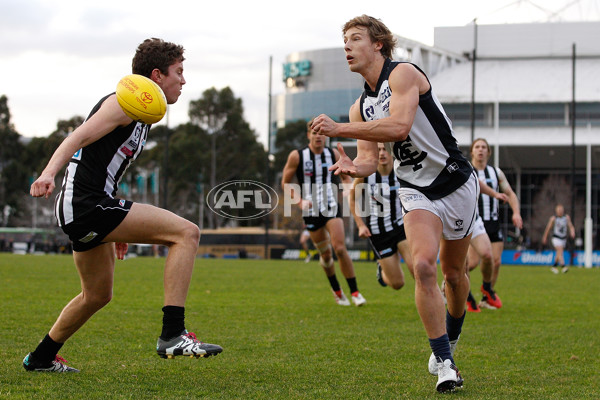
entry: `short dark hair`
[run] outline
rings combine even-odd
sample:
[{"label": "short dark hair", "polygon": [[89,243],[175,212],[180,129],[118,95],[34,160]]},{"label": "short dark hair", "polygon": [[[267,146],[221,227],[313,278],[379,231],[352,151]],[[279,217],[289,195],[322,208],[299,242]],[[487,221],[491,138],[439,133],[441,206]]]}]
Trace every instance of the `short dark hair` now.
[{"label": "short dark hair", "polygon": [[379,42],[382,43],[382,47],[380,51],[383,56],[391,59],[392,57],[393,50],[396,46],[396,38],[382,21],[373,17],[364,14],[354,18],[344,24],[342,31],[344,35],[349,29],[358,26],[365,27],[369,34],[370,38],[373,43]]},{"label": "short dark hair", "polygon": [[154,38],[144,40],[138,47],[132,61],[132,73],[142,75],[149,78],[154,69],[159,69],[162,74],[168,75],[168,67],[176,62],[181,62],[185,60],[183,54],[185,49],[180,45],[163,41],[162,39]]}]

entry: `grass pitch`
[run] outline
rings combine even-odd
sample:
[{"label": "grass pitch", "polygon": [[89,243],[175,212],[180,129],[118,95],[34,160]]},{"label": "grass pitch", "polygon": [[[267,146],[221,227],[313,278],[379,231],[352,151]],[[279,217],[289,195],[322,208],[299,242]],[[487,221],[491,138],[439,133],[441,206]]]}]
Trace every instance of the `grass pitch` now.
[{"label": "grass pitch", "polygon": [[[204,341],[224,346],[223,354],[206,359],[181,358],[167,360],[157,357],[154,346],[161,327],[163,259],[137,258],[117,262],[113,300],[68,341],[59,353],[82,372],[78,374],[29,374],[21,366],[22,359],[47,332],[64,305],[79,292],[79,281],[70,256],[19,256],[0,253],[0,360],[0,398],[147,399],[416,399],[439,398],[435,390],[435,379],[426,370],[430,349],[414,304],[414,283],[407,274],[407,285],[399,292],[377,285],[374,263],[355,263],[359,287],[369,303],[362,308],[336,306],[323,273],[317,262],[198,259],[186,308],[186,326]],[[465,380],[465,388],[451,395],[462,399],[584,399],[600,397],[600,319],[597,315],[600,269],[571,269],[568,274],[553,275],[547,267],[503,266],[497,288],[504,303],[503,309],[467,315],[455,358]],[[478,299],[481,275],[477,269],[472,274],[472,288]],[[338,278],[347,293],[347,286],[338,271]]]}]

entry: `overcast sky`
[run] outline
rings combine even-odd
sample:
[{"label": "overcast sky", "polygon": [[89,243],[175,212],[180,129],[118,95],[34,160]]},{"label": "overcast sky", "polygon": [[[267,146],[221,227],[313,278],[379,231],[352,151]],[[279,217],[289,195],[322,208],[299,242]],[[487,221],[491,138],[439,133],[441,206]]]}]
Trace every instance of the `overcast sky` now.
[{"label": "overcast sky", "polygon": [[396,34],[431,45],[435,26],[463,26],[478,18],[478,23],[541,22],[551,19],[588,20],[598,18],[599,0],[520,0],[423,0],[419,1],[397,0],[389,1],[277,0],[165,1],[103,0],[91,2],[83,0],[0,0],[0,94],[8,97],[11,120],[18,132],[25,136],[47,136],[55,129],[57,121],[78,115],[85,116],[102,96],[114,90],[119,79],[130,72],[132,56],[138,44],[148,37],[157,37],[183,45],[185,49],[184,75],[187,81],[179,101],[169,109],[169,126],[186,122],[189,102],[201,97],[203,91],[212,87],[219,89],[229,86],[237,97],[242,97],[246,119],[258,135],[261,142],[266,143],[268,112],[269,57],[273,56],[273,95],[284,92],[281,80],[282,65],[287,55],[294,52],[343,46],[341,27],[347,20],[364,13],[380,19]]}]

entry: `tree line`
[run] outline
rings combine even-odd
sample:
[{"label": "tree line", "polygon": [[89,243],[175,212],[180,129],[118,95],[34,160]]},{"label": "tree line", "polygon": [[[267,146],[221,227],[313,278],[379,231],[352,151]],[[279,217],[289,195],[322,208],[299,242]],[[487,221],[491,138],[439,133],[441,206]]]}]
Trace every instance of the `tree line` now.
[{"label": "tree line", "polygon": [[[132,164],[121,181],[118,196],[157,205],[197,223],[203,214],[203,227],[216,228],[232,222],[202,210],[204,202],[200,199],[216,184],[232,180],[249,180],[274,183],[278,172],[282,169],[289,151],[306,143],[305,120],[290,124],[278,132],[276,143],[279,150],[275,155],[275,161],[269,164],[267,151],[258,140],[256,133],[245,119],[242,100],[236,97],[228,86],[220,90],[213,87],[204,91],[199,99],[190,101],[188,111],[189,121],[174,127],[156,126],[150,130],[146,147],[136,162]],[[51,200],[37,199],[29,197],[29,186],[46,165],[54,151],[71,132],[84,122],[84,116],[74,116],[68,120],[59,120],[54,131],[46,137],[25,138],[17,132],[12,122],[7,98],[4,94],[0,98],[0,227],[31,226],[39,228],[49,228],[55,226]],[[262,224],[262,220],[248,220],[235,223],[250,225]],[[62,181],[62,175],[55,178],[57,187]]]}]

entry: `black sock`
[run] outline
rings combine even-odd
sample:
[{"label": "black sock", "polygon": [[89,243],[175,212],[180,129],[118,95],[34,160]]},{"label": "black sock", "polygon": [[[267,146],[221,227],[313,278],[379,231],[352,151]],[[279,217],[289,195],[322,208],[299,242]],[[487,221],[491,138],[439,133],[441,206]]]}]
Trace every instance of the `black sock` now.
[{"label": "black sock", "polygon": [[446,325],[448,340],[451,341],[458,339],[462,330],[462,327],[466,313],[465,311],[460,318],[453,318],[447,310],[446,317]]},{"label": "black sock", "polygon": [[163,323],[162,332],[160,337],[164,340],[168,340],[180,335],[185,329],[185,308],[176,306],[166,306],[162,308],[163,313]]},{"label": "black sock", "polygon": [[491,285],[491,282],[487,282],[483,281],[482,284],[483,288],[490,293],[494,293],[493,292]]},{"label": "black sock", "polygon": [[55,358],[58,352],[63,345],[63,343],[56,342],[47,334],[42,340],[37,347],[32,353],[33,359],[43,365],[50,364]]},{"label": "black sock", "polygon": [[470,290],[468,296],[467,301],[473,304],[477,303],[476,302],[476,300],[473,295],[471,291]]},{"label": "black sock", "polygon": [[334,292],[336,292],[340,290],[340,286],[335,274],[332,275],[328,277],[331,287]]},{"label": "black sock", "polygon": [[451,354],[449,342],[447,333],[436,339],[429,339],[431,349],[436,358],[441,358],[442,362],[443,360],[450,359],[454,365],[454,361]]},{"label": "black sock", "polygon": [[351,278],[346,278],[350,291],[351,294],[357,292],[358,290],[357,286],[356,279],[355,277]]}]

